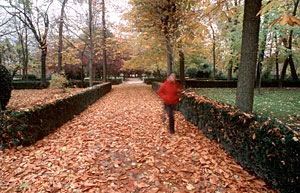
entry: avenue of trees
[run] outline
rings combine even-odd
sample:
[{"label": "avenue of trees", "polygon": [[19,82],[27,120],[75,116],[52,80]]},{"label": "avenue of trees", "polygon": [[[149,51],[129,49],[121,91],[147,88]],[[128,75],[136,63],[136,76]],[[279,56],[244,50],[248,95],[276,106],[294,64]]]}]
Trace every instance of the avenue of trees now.
[{"label": "avenue of trees", "polygon": [[[39,1],[23,0],[2,0],[0,11],[1,18],[0,27],[0,64],[4,65],[14,74],[21,74],[24,80],[28,79],[30,74],[35,74],[44,84],[52,73],[65,73],[69,78],[82,79],[89,76],[90,84],[98,77],[106,81],[111,76],[118,76],[122,72],[137,71],[146,73],[151,72],[159,76],[164,73],[169,73],[174,71],[180,75],[180,79],[184,84],[185,76],[205,77],[209,78],[238,79],[238,85],[236,103],[241,109],[247,112],[252,112],[254,81],[258,87],[262,79],[277,79],[281,84],[287,78],[298,80],[299,73],[300,25],[299,0],[205,0],[201,1],[191,0],[129,0],[127,7],[115,7],[119,4],[108,0],[97,1],[93,0],[84,1],[78,0],[43,0]],[[128,10],[122,17],[127,21],[116,26],[107,17],[107,12],[112,12],[116,10],[124,9]]]},{"label": "avenue of trees", "polygon": [[158,73],[166,68],[168,72],[176,70],[184,83],[184,71],[187,75],[192,71],[202,70],[207,66],[211,65],[211,78],[214,79],[222,76],[230,80],[235,76],[238,80],[238,86],[236,98],[236,105],[246,112],[252,112],[255,79],[258,84],[262,78],[279,79],[281,86],[288,70],[293,80],[298,80],[297,69],[299,61],[299,29],[300,22],[298,9],[300,0],[277,1],[247,0],[243,1],[239,0],[224,1],[218,0],[204,1],[182,0],[147,0],[139,1],[131,0],[130,4],[132,7],[126,16],[129,20],[129,28],[135,34],[133,37],[136,44],[132,45],[134,53],[133,59],[126,62],[123,68],[152,70]]},{"label": "avenue of trees", "polygon": [[105,25],[105,2],[107,2],[112,9],[117,9],[114,4],[109,1],[95,1],[91,0],[87,1],[50,0],[38,1],[24,0],[20,1],[14,0],[5,0],[0,7],[0,12],[2,20],[0,24],[0,63],[6,66],[9,70],[15,74],[21,74],[24,80],[28,80],[28,74],[33,74],[39,78],[44,83],[54,73],[60,73],[64,72],[69,78],[78,79],[82,79],[85,77],[90,77],[90,81],[100,78],[105,80],[109,76],[117,76],[120,72],[124,59],[128,58],[128,53],[122,53],[120,47],[126,47],[126,41],[117,31],[115,26],[109,22]]}]

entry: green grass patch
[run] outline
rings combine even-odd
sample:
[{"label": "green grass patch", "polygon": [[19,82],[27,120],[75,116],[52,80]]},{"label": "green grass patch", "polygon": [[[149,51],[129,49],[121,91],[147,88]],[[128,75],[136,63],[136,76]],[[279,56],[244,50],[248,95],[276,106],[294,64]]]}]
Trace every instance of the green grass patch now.
[{"label": "green grass patch", "polygon": [[[300,125],[300,88],[277,89],[279,88],[262,88],[260,95],[258,91],[259,90],[255,90],[254,102],[254,106],[253,111],[260,117],[269,117],[274,118],[285,123]],[[208,98],[232,105],[235,105],[236,92],[236,88],[200,88],[198,89],[192,89],[189,91],[193,91],[200,95],[204,96]]]}]

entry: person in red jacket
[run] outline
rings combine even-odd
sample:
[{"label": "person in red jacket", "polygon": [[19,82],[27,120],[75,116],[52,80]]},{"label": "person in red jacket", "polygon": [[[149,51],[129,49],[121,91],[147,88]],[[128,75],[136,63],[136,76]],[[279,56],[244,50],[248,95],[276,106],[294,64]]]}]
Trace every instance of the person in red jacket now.
[{"label": "person in red jacket", "polygon": [[168,115],[169,119],[169,130],[172,135],[175,132],[174,127],[174,108],[180,97],[182,89],[181,85],[176,81],[176,75],[175,73],[171,73],[167,78],[165,82],[161,85],[158,91],[158,95],[162,98],[164,105],[164,107]]}]

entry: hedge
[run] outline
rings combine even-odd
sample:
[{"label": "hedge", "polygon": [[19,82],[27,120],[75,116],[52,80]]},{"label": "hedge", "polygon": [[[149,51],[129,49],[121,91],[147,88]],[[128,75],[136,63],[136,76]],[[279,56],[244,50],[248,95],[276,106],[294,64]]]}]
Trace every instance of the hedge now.
[{"label": "hedge", "polygon": [[[237,80],[201,80],[191,79],[187,79],[185,83],[187,88],[236,88],[237,86]],[[261,86],[264,87],[279,87],[279,82],[275,80],[264,80],[261,82]],[[283,87],[300,87],[300,81],[294,81],[290,80],[290,81],[287,80],[283,82]]]},{"label": "hedge", "polygon": [[12,88],[16,90],[21,89],[44,89],[48,87],[49,86],[49,82],[47,82],[45,86],[40,82],[42,81],[25,81],[21,80],[23,81],[12,81]]},{"label": "hedge", "polygon": [[110,81],[112,85],[117,85],[122,83],[123,81],[123,79],[122,78],[119,78],[115,79],[108,79],[109,83]]},{"label": "hedge", "polygon": [[[273,187],[283,192],[300,192],[300,141],[299,128],[292,128],[288,126],[267,118],[259,118],[255,115],[242,112],[235,107],[216,101],[211,100],[193,93],[186,93],[178,105],[179,110],[182,112],[186,119],[195,125],[201,130],[211,139],[218,141],[227,152],[234,157],[237,162],[243,166],[243,168],[260,177]],[[157,90],[160,84],[153,84],[153,89]]]},{"label": "hedge", "polygon": [[143,78],[143,82],[150,85],[154,83],[155,82],[162,82],[163,80],[156,78]]},{"label": "hedge", "polygon": [[[46,86],[42,85],[43,84],[39,81],[27,81],[24,80],[20,81],[12,81],[12,85],[13,89],[17,90],[22,89],[44,89],[46,88],[51,84],[48,82],[47,81]],[[83,84],[83,86],[81,80],[72,80],[71,82],[70,80],[67,86],[68,87],[86,88],[89,87],[89,83],[88,81],[84,81]],[[93,85],[95,85],[103,83],[102,81],[95,81],[94,80]]]},{"label": "hedge", "polygon": [[18,112],[8,111],[3,111],[0,115],[0,144],[2,150],[9,147],[22,145],[23,146],[27,146],[33,144],[37,141],[41,139],[49,134],[54,131],[60,126],[69,120],[70,120],[76,115],[80,113],[91,104],[107,93],[111,90],[111,83],[105,83],[89,89],[81,93],[50,103],[40,106],[36,106],[33,108],[23,111]]},{"label": "hedge", "polygon": [[[237,80],[204,80],[190,79],[186,79],[185,82],[186,88],[236,88],[237,86]],[[263,80],[261,84],[262,87],[279,87],[279,82],[275,80]],[[283,87],[300,87],[300,81],[287,80],[283,82]],[[148,84],[151,84],[155,82],[163,82],[158,79],[144,79],[144,82]],[[178,80],[179,82],[181,81],[179,80]]]}]

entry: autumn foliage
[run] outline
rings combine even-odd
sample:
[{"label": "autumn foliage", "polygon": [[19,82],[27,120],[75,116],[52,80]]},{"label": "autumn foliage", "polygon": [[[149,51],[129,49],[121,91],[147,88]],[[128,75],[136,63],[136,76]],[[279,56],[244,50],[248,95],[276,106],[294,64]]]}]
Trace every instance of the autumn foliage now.
[{"label": "autumn foliage", "polygon": [[[300,189],[300,180],[299,176],[300,160],[299,156],[300,152],[300,136],[296,129],[279,123],[274,120],[266,119],[260,119],[253,115],[242,112],[235,107],[205,98],[194,93],[186,93],[179,105],[179,109],[184,115],[186,119],[190,121],[206,134],[210,139],[213,139],[220,143],[235,159],[239,163],[246,169],[256,174],[264,179],[275,188],[279,189],[283,192],[298,192]],[[159,86],[155,85],[154,90]]]},{"label": "autumn foliage", "polygon": [[0,144],[2,150],[9,147],[21,145],[25,146],[33,144],[38,140],[49,134],[54,131],[60,126],[81,112],[89,105],[93,103],[102,96],[109,92],[111,88],[111,83],[104,83],[104,84],[88,89],[81,93],[48,103],[42,105],[38,105],[31,108],[19,111],[5,111],[0,114],[0,129]]},{"label": "autumn foliage", "polygon": [[114,86],[110,92],[71,120],[57,129],[58,130],[29,147],[8,149],[5,153],[0,152],[0,192],[103,192],[107,193],[118,192],[122,193],[133,192],[145,192],[149,193],[176,192],[184,193],[193,192],[266,192],[271,193],[276,192],[269,188],[264,181],[250,174],[237,164],[216,141],[208,139],[204,134],[188,121],[186,121],[181,113],[175,112],[176,134],[170,135],[165,124],[161,119],[163,109],[159,97],[152,91],[150,86],[144,85],[121,84],[123,85]]}]

